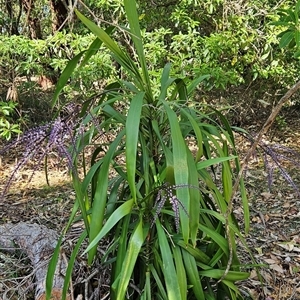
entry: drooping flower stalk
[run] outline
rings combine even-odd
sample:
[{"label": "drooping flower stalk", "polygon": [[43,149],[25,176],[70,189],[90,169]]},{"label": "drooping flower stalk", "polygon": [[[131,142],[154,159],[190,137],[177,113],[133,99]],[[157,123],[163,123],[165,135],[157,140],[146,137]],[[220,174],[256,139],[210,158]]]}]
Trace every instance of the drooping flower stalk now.
[{"label": "drooping flower stalk", "polygon": [[67,159],[70,170],[75,171],[73,167],[72,155],[73,155],[72,151],[75,151],[75,145],[78,134],[76,134],[78,126],[81,122],[81,118],[79,118],[79,105],[69,104],[64,108],[63,112],[64,116],[58,116],[55,120],[40,126],[27,130],[23,135],[7,144],[0,151],[0,155],[3,155],[12,149],[18,147],[22,150],[21,157],[12,172],[3,190],[2,194],[6,193],[17,173],[25,164],[34,159],[35,159],[34,167],[31,175],[29,181],[31,180],[34,174],[41,164],[47,155],[54,151],[58,152],[59,156]]}]

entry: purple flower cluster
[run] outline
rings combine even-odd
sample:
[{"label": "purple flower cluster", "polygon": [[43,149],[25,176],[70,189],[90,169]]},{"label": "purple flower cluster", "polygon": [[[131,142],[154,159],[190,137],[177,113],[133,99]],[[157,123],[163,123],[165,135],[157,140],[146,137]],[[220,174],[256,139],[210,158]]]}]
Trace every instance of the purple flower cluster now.
[{"label": "purple flower cluster", "polygon": [[[278,169],[283,177],[291,186],[297,193],[300,197],[300,191],[299,189],[293,180],[284,166],[284,162],[292,165],[298,168],[300,167],[300,153],[290,148],[280,144],[275,143],[271,143],[265,140],[261,140],[258,145],[263,152],[263,159],[267,176],[269,189],[271,189],[273,182],[274,169]],[[255,135],[248,134],[243,136],[249,139],[252,144],[255,139]],[[256,157],[257,153],[255,151],[254,156]]]},{"label": "purple flower cluster", "polygon": [[161,211],[167,200],[169,201],[172,207],[172,209],[174,213],[176,231],[178,234],[179,230],[180,221],[179,210],[179,205],[180,205],[188,217],[189,215],[186,209],[180,200],[177,198],[176,193],[176,189],[185,187],[188,188],[191,186],[187,185],[170,185],[164,184],[158,191],[156,198],[155,204],[154,205],[156,209],[154,217],[152,223],[151,228],[161,212]]},{"label": "purple flower cluster", "polygon": [[273,177],[274,169],[277,168],[280,172],[283,177],[293,188],[296,192],[300,195],[299,189],[287,171],[283,166],[283,162],[289,162],[293,164],[293,166],[300,167],[300,154],[296,151],[283,145],[277,144],[269,144],[263,141],[259,145],[264,153],[264,160],[265,168],[267,172],[268,176],[268,184],[270,189],[273,182]]},{"label": "purple flower cluster", "polygon": [[6,193],[14,178],[18,171],[28,162],[35,158],[35,166],[29,180],[31,180],[35,172],[49,153],[56,151],[62,157],[67,158],[70,169],[73,170],[72,152],[75,148],[76,130],[80,121],[78,117],[79,111],[78,105],[70,104],[65,107],[62,113],[65,116],[59,116],[53,121],[43,125],[27,130],[23,135],[4,146],[0,151],[0,155],[4,155],[13,148],[20,147],[22,154],[9,179],[5,186],[3,193],[4,195]]}]

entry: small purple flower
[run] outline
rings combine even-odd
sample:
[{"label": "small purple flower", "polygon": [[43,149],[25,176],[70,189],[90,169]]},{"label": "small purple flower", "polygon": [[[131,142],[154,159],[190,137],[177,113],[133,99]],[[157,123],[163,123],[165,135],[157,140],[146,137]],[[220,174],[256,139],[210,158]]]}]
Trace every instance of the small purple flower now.
[{"label": "small purple flower", "polygon": [[157,193],[156,200],[154,205],[156,209],[154,217],[152,222],[151,227],[153,226],[167,200],[169,201],[172,207],[172,209],[174,213],[175,225],[177,234],[179,232],[180,220],[179,210],[179,206],[181,206],[187,216],[189,216],[189,215],[186,209],[181,201],[177,198],[176,193],[176,189],[181,188],[199,188],[187,185],[170,185],[164,184],[158,191]]},{"label": "small purple flower", "polygon": [[[273,181],[273,177],[274,169],[278,169],[283,177],[293,188],[296,192],[300,195],[299,189],[287,171],[283,166],[283,162],[289,162],[293,164],[293,166],[300,167],[300,153],[290,148],[283,145],[277,144],[273,144],[267,141],[261,140],[259,146],[263,151],[263,158],[265,166],[266,171],[268,175],[268,185],[270,190]],[[256,138],[250,135],[251,136],[247,136],[251,142]]]}]

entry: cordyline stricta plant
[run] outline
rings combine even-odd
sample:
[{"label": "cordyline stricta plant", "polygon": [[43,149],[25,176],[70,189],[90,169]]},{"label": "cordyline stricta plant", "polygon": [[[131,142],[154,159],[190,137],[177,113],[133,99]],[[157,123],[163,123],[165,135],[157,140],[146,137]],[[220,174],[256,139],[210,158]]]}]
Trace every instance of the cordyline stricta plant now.
[{"label": "cordyline stricta plant", "polygon": [[[81,114],[83,118],[82,125],[91,124],[73,144],[73,154],[84,153],[86,147],[92,144],[99,134],[114,135],[112,141],[95,147],[90,166],[84,178],[79,180],[76,172],[72,172],[76,199],[69,226],[78,210],[85,225],[85,229],[74,252],[67,271],[64,292],[68,289],[75,257],[82,241],[87,237],[89,245],[84,252],[91,267],[96,258],[111,266],[110,283],[110,299],[175,299],[243,299],[235,282],[249,278],[248,273],[242,270],[237,256],[235,236],[242,236],[232,213],[227,213],[228,203],[232,195],[233,182],[240,168],[239,161],[235,149],[233,133],[225,117],[217,110],[207,107],[203,109],[193,101],[193,91],[208,75],[192,79],[171,75],[171,64],[166,64],[161,73],[159,86],[151,77],[147,69],[135,0],[125,0],[124,5],[128,24],[123,29],[132,40],[131,53],[126,52],[112,37],[113,28],[103,29],[76,10],[77,16],[96,38],[89,48],[72,59],[62,74],[56,89],[53,104],[74,70],[85,64],[97,50],[107,48],[121,69],[122,76],[106,86],[97,100],[83,104]],[[245,232],[249,230],[249,209],[243,180],[240,180],[239,193],[244,213]],[[50,264],[47,279],[47,292],[49,297],[59,249],[59,244]],[[101,239],[110,239],[111,245],[104,253],[97,250]],[[72,158],[73,168],[79,168],[76,159]]]}]

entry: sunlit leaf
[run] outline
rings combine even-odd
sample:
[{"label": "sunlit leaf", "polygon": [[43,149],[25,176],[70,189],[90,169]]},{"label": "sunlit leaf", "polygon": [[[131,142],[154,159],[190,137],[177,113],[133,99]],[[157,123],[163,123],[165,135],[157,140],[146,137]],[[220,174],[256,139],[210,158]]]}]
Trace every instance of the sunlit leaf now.
[{"label": "sunlit leaf", "polygon": [[[107,195],[108,183],[109,169],[112,158],[114,156],[116,149],[125,133],[123,129],[118,135],[115,139],[111,144],[109,149],[103,159],[103,163],[99,172],[97,180],[98,184],[95,193],[93,201],[92,212],[89,237],[91,244],[96,237],[99,233],[103,225],[105,210],[107,202]],[[89,247],[89,251],[88,262],[91,264],[96,254],[97,249],[96,245],[92,244],[95,246]]]},{"label": "sunlit leaf", "polygon": [[142,218],[138,223],[138,224],[132,235],[132,236],[129,241],[127,253],[123,263],[118,286],[117,296],[116,300],[123,300],[125,297],[126,291],[133,271],[136,261],[145,238],[143,234],[143,226]]},{"label": "sunlit leaf", "polygon": [[[177,185],[188,184],[189,180],[189,173],[187,161],[187,148],[181,132],[178,120],[176,114],[174,113],[166,102],[163,102],[167,113],[170,125],[173,150],[173,160],[174,166],[175,184]],[[187,215],[181,209],[180,214],[180,220],[183,237],[186,242],[188,241],[189,237],[189,219]],[[188,189],[177,189],[177,194],[178,198],[182,203],[186,210],[189,211],[190,209],[190,197]]]},{"label": "sunlit leaf", "polygon": [[290,44],[290,43],[294,38],[294,31],[287,31],[281,38],[279,43],[279,47],[282,48],[284,48]]},{"label": "sunlit leaf", "polygon": [[181,299],[181,295],[178,280],[170,246],[167,239],[166,234],[163,229],[160,223],[157,220],[156,225],[156,226],[158,234],[159,244],[161,254],[164,267],[163,270],[166,287],[167,291],[168,299],[171,300],[179,300]]},{"label": "sunlit leaf", "polygon": [[133,199],[129,200],[128,200],[118,207],[109,218],[104,225],[101,230],[90,243],[86,250],[83,252],[85,253],[89,251],[98,244],[99,241],[116,225],[118,221],[128,214],[129,214],[132,208],[133,203]]},{"label": "sunlit leaf", "polygon": [[143,102],[145,92],[141,92],[132,98],[126,122],[126,165],[128,181],[134,201],[136,201],[136,196],[135,177],[136,171],[137,151],[137,147],[139,131],[139,125],[141,117],[141,113]]}]

